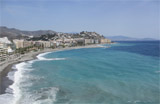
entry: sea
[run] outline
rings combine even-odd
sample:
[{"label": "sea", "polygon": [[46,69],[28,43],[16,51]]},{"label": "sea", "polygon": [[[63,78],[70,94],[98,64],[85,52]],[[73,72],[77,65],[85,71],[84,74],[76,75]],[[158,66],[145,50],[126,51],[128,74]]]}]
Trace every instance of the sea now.
[{"label": "sea", "polygon": [[160,104],[160,41],[136,41],[122,42],[122,41],[115,44],[109,44],[101,45],[101,47],[95,48],[84,48],[44,53],[37,56],[38,59],[20,63],[13,66],[13,71],[9,72],[7,77],[15,82],[6,89],[6,94],[0,95],[0,104],[65,104]]}]

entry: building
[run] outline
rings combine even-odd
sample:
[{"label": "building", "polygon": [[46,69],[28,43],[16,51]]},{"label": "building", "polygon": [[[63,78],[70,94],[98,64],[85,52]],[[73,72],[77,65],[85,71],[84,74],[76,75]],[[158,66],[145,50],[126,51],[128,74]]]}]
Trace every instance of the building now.
[{"label": "building", "polygon": [[0,44],[0,48],[5,48],[6,47],[5,44],[1,43]]},{"label": "building", "polygon": [[98,39],[94,39],[94,43],[97,44],[101,43],[100,42],[100,40]]},{"label": "building", "polygon": [[40,46],[44,48],[48,48],[51,47],[51,42],[49,41],[36,41],[35,44],[36,46]]},{"label": "building", "polygon": [[47,48],[51,47],[51,42],[49,41],[43,41],[44,48]]},{"label": "building", "polygon": [[50,45],[52,48],[56,48],[57,46],[57,42],[55,41],[50,41]]},{"label": "building", "polygon": [[0,48],[0,62],[3,61],[4,61],[8,58],[8,54],[7,56],[8,52],[8,49],[6,48]]},{"label": "building", "polygon": [[85,39],[83,38],[76,38],[74,39],[77,45],[81,45],[79,46],[85,45]]},{"label": "building", "polygon": [[23,48],[26,47],[32,46],[33,44],[33,42],[31,41],[23,41]]},{"label": "building", "polygon": [[12,42],[7,39],[9,38],[5,37],[2,37],[4,38],[0,38],[0,48],[6,48],[12,44]]},{"label": "building", "polygon": [[101,39],[101,42],[102,44],[107,43],[111,43],[111,40],[109,39],[103,38],[105,39]]},{"label": "building", "polygon": [[63,39],[57,39],[56,42],[57,46],[65,44],[63,42]]},{"label": "building", "polygon": [[85,39],[85,45],[90,44],[94,44],[94,39]]},{"label": "building", "polygon": [[73,38],[67,39],[68,38],[64,39],[64,42],[65,46],[74,46],[75,42],[76,43],[74,39]]},{"label": "building", "polygon": [[23,48],[31,46],[35,43],[31,41],[22,40],[14,39],[13,42],[18,50],[18,48]]},{"label": "building", "polygon": [[23,48],[24,46],[23,42],[25,41],[23,40],[14,39],[13,42],[18,50],[18,48]]},{"label": "building", "polygon": [[12,49],[9,45],[7,49],[8,54],[12,54],[13,52],[13,50]]}]

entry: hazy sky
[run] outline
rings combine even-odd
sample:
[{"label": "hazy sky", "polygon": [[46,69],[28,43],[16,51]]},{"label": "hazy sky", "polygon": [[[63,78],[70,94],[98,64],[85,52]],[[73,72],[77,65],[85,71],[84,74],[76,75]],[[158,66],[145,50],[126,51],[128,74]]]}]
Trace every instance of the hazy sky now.
[{"label": "hazy sky", "polygon": [[60,32],[71,32],[90,31],[94,31],[107,36],[123,35],[126,36],[143,38],[144,37],[158,38],[160,34],[159,26],[160,22],[158,15],[160,15],[160,4],[159,0],[0,0],[0,26],[6,26],[12,28],[16,28],[24,30],[30,30],[49,29],[54,30]]}]

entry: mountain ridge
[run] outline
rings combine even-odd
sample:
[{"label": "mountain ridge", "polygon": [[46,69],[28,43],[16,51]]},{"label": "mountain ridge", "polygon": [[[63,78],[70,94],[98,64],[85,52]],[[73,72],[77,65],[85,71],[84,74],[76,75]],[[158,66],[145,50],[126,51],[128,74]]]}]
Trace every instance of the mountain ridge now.
[{"label": "mountain ridge", "polygon": [[7,38],[12,39],[22,36],[38,36],[46,34],[51,34],[58,33],[52,30],[41,30],[31,31],[21,30],[14,28],[9,28],[5,26],[0,26],[0,37],[9,37]]}]

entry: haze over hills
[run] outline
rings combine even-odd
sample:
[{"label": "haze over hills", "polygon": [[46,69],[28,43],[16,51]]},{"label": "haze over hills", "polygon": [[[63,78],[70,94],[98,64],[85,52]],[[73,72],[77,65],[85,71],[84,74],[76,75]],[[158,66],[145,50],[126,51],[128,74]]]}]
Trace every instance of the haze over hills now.
[{"label": "haze over hills", "polygon": [[30,31],[25,31],[13,28],[8,28],[4,26],[0,26],[0,37],[5,37],[6,35],[9,39],[13,39],[23,36],[38,36],[46,34],[52,34],[57,33],[57,32],[50,30],[44,30]]},{"label": "haze over hills", "polygon": [[113,41],[154,41],[159,39],[147,38],[137,38],[129,37],[120,35],[118,36],[106,36],[106,38],[111,39]]},{"label": "haze over hills", "polygon": [[[30,31],[26,31],[13,28],[9,28],[4,26],[0,26],[0,37],[8,37],[10,40],[18,38],[18,39],[22,37],[29,36],[38,36],[46,34],[51,34],[58,33],[58,32],[51,30],[44,30]],[[134,38],[120,35],[118,36],[106,36],[106,38],[111,39],[113,41],[143,41],[141,40],[146,41],[150,41],[157,40],[159,39],[147,38]]]}]

